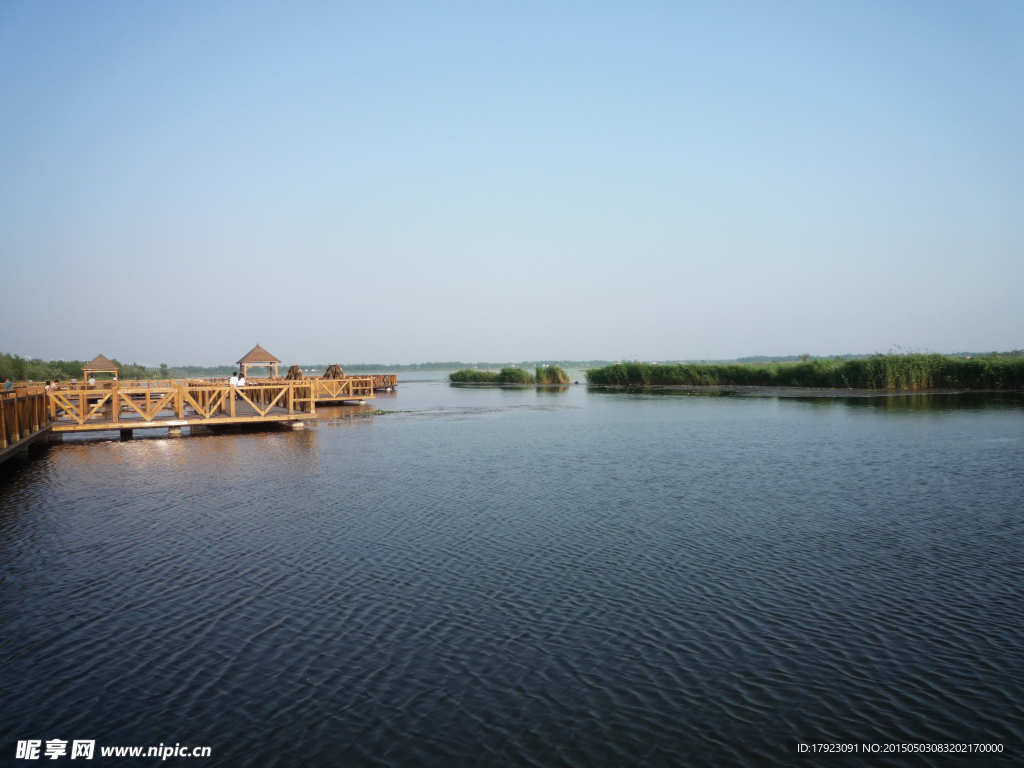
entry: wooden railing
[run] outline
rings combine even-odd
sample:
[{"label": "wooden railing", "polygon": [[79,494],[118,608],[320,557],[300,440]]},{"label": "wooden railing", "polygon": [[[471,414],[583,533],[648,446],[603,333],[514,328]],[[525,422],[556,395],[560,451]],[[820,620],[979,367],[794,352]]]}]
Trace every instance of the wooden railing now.
[{"label": "wooden railing", "polygon": [[371,377],[346,377],[342,379],[323,379],[319,378],[305,380],[313,382],[316,396],[322,400],[340,400],[373,397],[373,383]]},{"label": "wooden railing", "polygon": [[[145,422],[154,422],[161,413],[171,411],[177,420],[197,418],[201,420],[246,417],[265,417],[277,408],[290,414],[315,412],[316,399],[309,381],[280,381],[233,387],[228,384],[197,380],[174,382],[149,382],[152,386],[123,386],[121,382],[108,388],[81,387],[52,390],[48,393],[48,420],[67,419],[82,427],[89,421],[120,423],[122,413],[126,412],[132,417],[124,421],[125,428],[137,422],[135,414]],[[252,412],[239,413],[238,405],[243,403],[250,407]]]},{"label": "wooden railing", "polygon": [[342,400],[370,398],[374,397],[374,376],[347,376],[339,379],[329,379],[318,377],[305,377],[301,379],[286,379],[282,378],[251,380],[249,381],[268,381],[274,384],[292,384],[311,388],[315,393],[315,397],[321,400]]},{"label": "wooden railing", "polygon": [[93,391],[110,390],[116,387],[122,390],[137,389],[168,388],[178,384],[176,380],[166,379],[168,380],[124,380],[115,382],[110,380],[98,381],[93,386],[84,381],[79,382],[61,381],[50,386],[50,391],[71,391],[88,390]]},{"label": "wooden railing", "polygon": [[50,422],[50,414],[47,408],[46,392],[43,386],[32,386],[28,387],[18,387],[11,390],[0,390],[0,449],[4,449],[20,440],[28,437],[46,427]]},{"label": "wooden railing", "polygon": [[377,374],[372,376],[373,380],[373,387],[375,390],[391,388],[395,387],[397,383],[397,374]]}]

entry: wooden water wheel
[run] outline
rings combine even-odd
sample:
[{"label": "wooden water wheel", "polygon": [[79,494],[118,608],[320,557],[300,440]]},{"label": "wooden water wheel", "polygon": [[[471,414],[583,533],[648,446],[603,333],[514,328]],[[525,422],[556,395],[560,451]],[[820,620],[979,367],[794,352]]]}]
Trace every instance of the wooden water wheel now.
[{"label": "wooden water wheel", "polygon": [[304,378],[302,371],[298,365],[292,365],[289,370],[285,378],[289,380],[300,380]]},{"label": "wooden water wheel", "polygon": [[326,370],[323,376],[324,379],[342,379],[346,377],[340,364],[330,364]]}]

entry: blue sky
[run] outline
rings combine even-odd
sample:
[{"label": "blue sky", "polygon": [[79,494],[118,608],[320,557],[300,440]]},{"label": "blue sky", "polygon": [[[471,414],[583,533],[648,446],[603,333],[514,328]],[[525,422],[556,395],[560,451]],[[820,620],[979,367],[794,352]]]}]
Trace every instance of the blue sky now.
[{"label": "blue sky", "polygon": [[672,358],[915,350],[1000,350],[1024,346],[1024,6],[1018,3],[452,4],[57,4],[0,4],[0,350],[45,357],[90,357],[97,353],[154,364],[229,364],[258,341],[286,362]]}]

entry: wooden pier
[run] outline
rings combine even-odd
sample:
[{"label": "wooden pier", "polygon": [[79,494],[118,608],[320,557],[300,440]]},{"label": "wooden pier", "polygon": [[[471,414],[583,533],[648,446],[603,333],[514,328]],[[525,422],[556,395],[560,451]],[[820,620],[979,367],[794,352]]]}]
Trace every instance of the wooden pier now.
[{"label": "wooden pier", "polygon": [[[210,427],[281,424],[302,429],[306,422],[317,419],[317,405],[365,404],[378,391],[393,392],[398,382],[395,374],[345,376],[340,366],[331,366],[329,377],[304,377],[296,365],[286,378],[276,377],[278,360],[258,345],[238,362],[244,373],[256,365],[270,368],[273,377],[249,379],[243,387],[224,379],[117,381],[118,367],[101,355],[83,368],[84,381],[41,386],[20,387],[0,391],[0,461],[27,449],[30,444],[49,435],[57,437],[65,433],[119,431],[123,438],[131,437],[135,429],[168,429],[171,435],[180,434],[182,427]],[[112,380],[96,381],[91,374],[112,375]]]}]

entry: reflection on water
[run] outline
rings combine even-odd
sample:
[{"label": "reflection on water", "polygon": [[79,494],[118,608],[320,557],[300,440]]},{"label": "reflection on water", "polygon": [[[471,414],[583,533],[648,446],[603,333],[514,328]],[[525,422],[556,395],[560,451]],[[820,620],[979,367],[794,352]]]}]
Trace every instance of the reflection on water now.
[{"label": "reflection on water", "polygon": [[671,387],[645,388],[632,390],[619,387],[589,387],[588,392],[595,395],[616,396],[630,398],[685,398],[699,397],[768,398],[797,401],[822,407],[878,408],[889,411],[954,411],[1000,409],[1024,409],[1024,393],[1016,391],[983,391],[890,392],[875,390],[848,390],[769,387],[741,387],[724,385],[712,387]]},{"label": "reflection on water", "polygon": [[375,400],[371,400],[361,405],[318,406],[316,410],[317,419],[315,426],[334,426],[360,424],[373,424],[374,413],[378,408]]},{"label": "reflection on water", "polygon": [[573,386],[569,384],[546,384],[546,385],[537,385],[537,391],[539,395],[563,394],[569,392]]},{"label": "reflection on water", "polygon": [[961,412],[971,410],[1024,410],[1024,394],[1017,392],[998,392],[988,393],[966,392],[954,394],[949,393],[929,394],[897,394],[881,397],[835,398],[836,401],[846,407],[883,409],[890,412],[903,412],[907,411],[920,412]]},{"label": "reflection on water", "polygon": [[589,390],[583,387],[463,388],[426,380],[360,406],[318,408],[318,427],[56,445],[0,467],[0,749],[13,749],[16,739],[95,738],[98,744],[202,744],[214,747],[208,766],[369,765],[759,766],[783,764],[788,737],[910,741],[1024,737],[1020,639],[1023,632],[1024,416],[1019,395],[794,398]]}]

